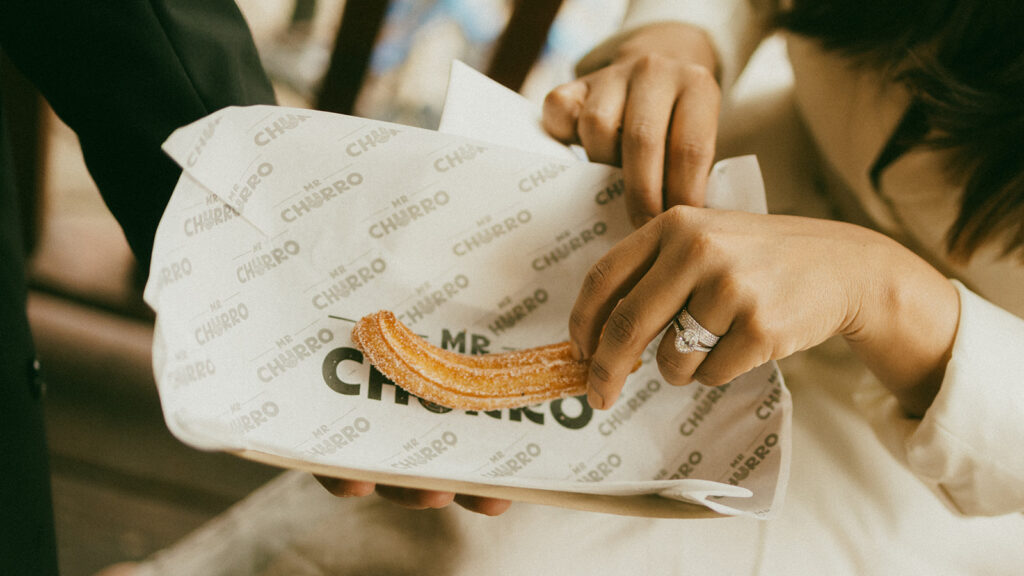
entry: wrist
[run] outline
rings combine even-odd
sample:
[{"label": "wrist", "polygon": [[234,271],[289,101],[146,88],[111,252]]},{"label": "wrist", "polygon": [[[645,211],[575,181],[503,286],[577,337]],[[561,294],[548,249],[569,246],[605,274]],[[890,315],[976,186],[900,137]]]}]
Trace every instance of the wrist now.
[{"label": "wrist", "polygon": [[612,36],[593,49],[578,62],[575,68],[575,75],[581,77],[614,63],[634,60],[645,56],[658,55],[674,59],[680,59],[707,68],[720,83],[721,76],[720,63],[711,38],[705,30],[697,26],[683,22],[667,21],[647,24]]},{"label": "wrist", "polygon": [[890,258],[872,260],[881,265],[882,274],[866,280],[851,321],[844,327],[843,336],[868,367],[890,391],[909,415],[922,416],[937,395],[950,357],[959,321],[959,294],[954,285],[939,272],[904,247],[892,242],[896,247]]},{"label": "wrist", "polygon": [[618,46],[612,61],[631,60],[645,56],[656,55],[679,60],[704,67],[715,75],[716,80],[720,81],[721,75],[720,64],[712,41],[706,30],[692,24],[681,22],[659,22],[644,26],[629,33]]}]

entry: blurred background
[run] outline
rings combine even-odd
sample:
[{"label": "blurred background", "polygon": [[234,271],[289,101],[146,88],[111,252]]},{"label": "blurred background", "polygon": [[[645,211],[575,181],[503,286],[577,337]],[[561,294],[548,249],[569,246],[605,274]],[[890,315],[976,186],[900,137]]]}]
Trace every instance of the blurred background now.
[{"label": "blurred background", "polygon": [[[137,560],[174,543],[280,472],[223,454],[202,453],[180,444],[165,428],[151,371],[152,315],[141,299],[141,278],[118,226],[105,207],[84,166],[75,136],[6,64],[2,74],[5,100],[12,105],[19,183],[31,216],[26,232],[31,249],[29,313],[47,385],[47,418],[61,570],[67,576],[89,575],[115,562]],[[460,59],[540,103],[549,89],[572,78],[573,62],[618,26],[626,0],[314,0],[242,0],[238,3],[249,23],[282,105],[324,109],[430,128],[437,127],[451,60]]]}]

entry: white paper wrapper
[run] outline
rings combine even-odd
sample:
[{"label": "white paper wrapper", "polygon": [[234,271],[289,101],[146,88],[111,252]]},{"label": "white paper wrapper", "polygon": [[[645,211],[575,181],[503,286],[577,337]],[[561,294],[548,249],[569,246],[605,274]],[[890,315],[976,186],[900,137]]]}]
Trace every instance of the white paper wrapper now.
[{"label": "white paper wrapper", "polygon": [[[448,489],[613,512],[664,516],[749,515],[765,518],[780,503],[788,474],[791,403],[775,363],[767,364],[721,388],[671,387],[660,379],[651,347],[611,411],[593,412],[582,398],[568,398],[522,409],[483,413],[446,410],[407,395],[366,363],[348,337],[355,318],[386,308],[433,344],[471,354],[523,348],[567,339],[567,315],[587,269],[631,229],[625,213],[619,170],[582,161],[539,131],[537,109],[457,65],[449,91],[449,103],[442,128],[452,134],[321,112],[267,106],[225,109],[175,132],[163,147],[185,169],[157,232],[146,300],[157,313],[154,365],[167,424],[179,439],[201,449],[237,451],[256,459],[355,478]],[[764,211],[764,192],[754,157],[719,162],[711,174],[709,205]],[[471,134],[474,126],[490,126],[486,134]],[[515,128],[500,132],[495,119]]]}]

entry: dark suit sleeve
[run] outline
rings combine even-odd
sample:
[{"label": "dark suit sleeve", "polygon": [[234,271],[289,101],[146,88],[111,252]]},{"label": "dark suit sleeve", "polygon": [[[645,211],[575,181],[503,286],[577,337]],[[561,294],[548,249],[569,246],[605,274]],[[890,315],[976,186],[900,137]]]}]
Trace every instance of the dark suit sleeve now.
[{"label": "dark suit sleeve", "polygon": [[163,154],[159,146],[173,130],[226,106],[274,103],[273,91],[262,69],[247,25],[233,1],[215,0],[0,0],[0,44],[14,63],[39,88],[56,112],[78,135],[88,168],[111,211],[120,223],[135,255],[147,268],[156,228],[181,170]]}]

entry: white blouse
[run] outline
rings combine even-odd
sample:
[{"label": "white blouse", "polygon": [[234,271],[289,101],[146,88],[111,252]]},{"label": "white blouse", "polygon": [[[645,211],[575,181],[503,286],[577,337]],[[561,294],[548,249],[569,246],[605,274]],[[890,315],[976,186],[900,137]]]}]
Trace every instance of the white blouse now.
[{"label": "white blouse", "polygon": [[[966,265],[953,262],[944,253],[944,235],[957,215],[960,189],[943,171],[945,152],[913,150],[902,155],[882,172],[876,189],[870,178],[871,169],[910,102],[902,87],[885,81],[880,73],[819,49],[814,41],[790,36],[787,47],[794,78],[794,96],[804,122],[837,187],[852,194],[869,224],[903,242],[955,281],[961,295],[961,313],[954,351],[937,400],[921,421],[903,418],[893,398],[885,394],[859,394],[860,404],[885,444],[924,482],[933,487],[948,505],[966,515],[995,515],[1024,511],[1024,452],[1017,447],[1024,434],[1024,266],[1012,259],[1000,259],[997,247],[982,250]],[[770,2],[735,0],[638,0],[631,2],[623,27],[623,33],[657,21],[685,21],[702,27],[710,34],[720,59],[722,91],[729,92],[753,51],[769,32]],[[581,63],[584,72],[605,62],[622,34],[603,44]]]}]

